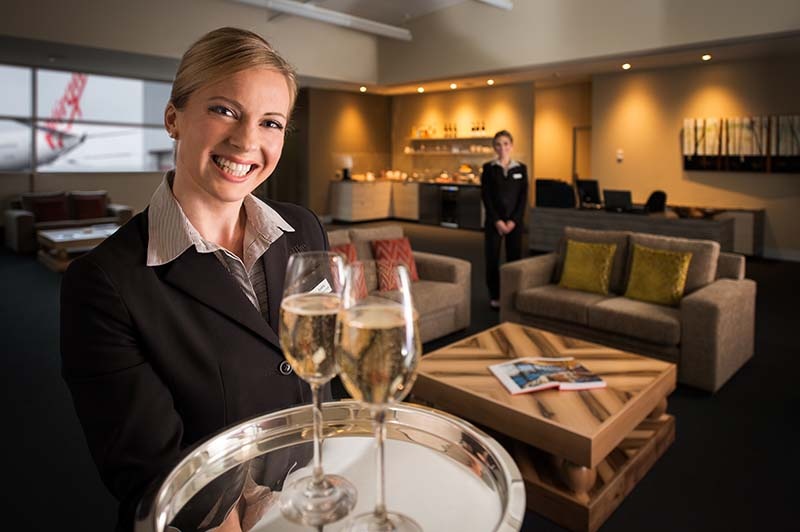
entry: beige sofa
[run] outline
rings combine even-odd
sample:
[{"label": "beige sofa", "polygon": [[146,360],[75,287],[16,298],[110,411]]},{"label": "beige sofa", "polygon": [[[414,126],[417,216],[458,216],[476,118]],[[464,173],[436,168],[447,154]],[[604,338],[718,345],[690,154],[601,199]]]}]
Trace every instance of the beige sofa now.
[{"label": "beige sofa", "polygon": [[[426,342],[468,327],[470,323],[471,271],[471,264],[464,260],[437,254],[413,251],[415,261],[420,279],[412,284],[412,296],[419,315],[419,323],[422,342]],[[329,231],[328,235],[331,247],[351,242],[355,245],[358,259],[368,263],[365,273],[368,291],[378,290],[378,283],[370,241],[382,239],[394,239],[403,237],[402,225],[389,224],[381,226],[366,228],[353,228]]]},{"label": "beige sofa", "polygon": [[[720,252],[719,244],[713,241],[684,239],[619,231],[597,231],[567,227],[558,251],[506,264],[501,269],[501,320],[522,323],[677,363],[679,382],[712,392],[716,392],[754,353],[754,338],[756,283],[745,278],[745,260],[742,255]],[[627,281],[629,254],[634,243],[650,247],[692,252],[685,291],[678,307],[653,304],[623,297]],[[566,238],[587,242],[617,243],[617,249],[611,273],[609,296],[558,287]]]}]

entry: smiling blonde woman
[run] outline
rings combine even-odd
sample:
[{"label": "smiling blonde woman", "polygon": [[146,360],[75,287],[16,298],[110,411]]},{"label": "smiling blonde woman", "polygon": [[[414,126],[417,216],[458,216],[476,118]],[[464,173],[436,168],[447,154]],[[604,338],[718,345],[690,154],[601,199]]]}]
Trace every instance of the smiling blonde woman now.
[{"label": "smiling blonde woman", "polygon": [[[309,387],[294,374],[282,354],[276,332],[286,264],[291,252],[328,249],[326,233],[315,215],[301,206],[257,199],[252,192],[271,175],[279,161],[297,90],[294,71],[260,35],[236,28],[222,28],[206,34],[190,47],[181,60],[165,112],[165,127],[175,142],[175,163],[153,195],[148,207],[91,252],[73,262],[63,278],[61,312],[63,375],[69,387],[92,454],[106,486],[119,501],[118,531],[132,529],[135,506],[147,489],[174,466],[187,449],[219,430],[249,417],[311,401]],[[208,529],[221,524],[235,531],[245,521],[246,486],[253,487],[251,471],[233,470],[241,490],[225,490],[188,505],[181,529]],[[288,467],[299,459],[288,455],[262,465],[258,481],[262,490],[279,489]]]}]

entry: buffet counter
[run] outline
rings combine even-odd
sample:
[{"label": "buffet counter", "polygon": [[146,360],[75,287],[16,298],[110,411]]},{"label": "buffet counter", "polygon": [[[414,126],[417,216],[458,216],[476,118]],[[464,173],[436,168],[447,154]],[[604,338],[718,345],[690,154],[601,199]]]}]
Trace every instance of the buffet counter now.
[{"label": "buffet counter", "polygon": [[482,229],[484,216],[479,185],[453,182],[443,183],[416,181],[401,181],[381,179],[371,181],[358,181],[352,180],[332,181],[330,187],[330,209],[332,217],[335,221],[354,222],[388,219],[397,219],[415,221],[426,224],[457,228]]}]

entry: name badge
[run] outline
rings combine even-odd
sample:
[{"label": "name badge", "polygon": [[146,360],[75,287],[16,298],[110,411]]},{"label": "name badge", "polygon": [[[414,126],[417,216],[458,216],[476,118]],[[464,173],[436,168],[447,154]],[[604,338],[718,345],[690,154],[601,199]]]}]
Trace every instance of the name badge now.
[{"label": "name badge", "polygon": [[514,173],[513,175],[512,173],[512,178],[515,179],[522,179],[522,177],[523,177],[521,173]]},{"label": "name badge", "polygon": [[326,279],[323,279],[320,283],[311,290],[310,293],[330,293],[334,291]]}]

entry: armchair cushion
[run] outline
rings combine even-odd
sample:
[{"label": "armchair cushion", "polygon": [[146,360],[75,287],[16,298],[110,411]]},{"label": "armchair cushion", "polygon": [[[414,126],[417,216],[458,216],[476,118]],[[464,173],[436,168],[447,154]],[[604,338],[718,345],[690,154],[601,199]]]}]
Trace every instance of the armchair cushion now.
[{"label": "armchair cushion", "polygon": [[676,306],[680,301],[684,292],[689,264],[693,253],[653,249],[634,244],[633,249],[630,274],[626,291],[625,297],[658,304]]},{"label": "armchair cushion", "polygon": [[107,216],[108,196],[107,191],[73,191],[69,193],[69,203],[73,219],[83,220],[87,219],[100,218]]},{"label": "armchair cushion", "polygon": [[516,309],[521,312],[543,317],[558,319],[586,325],[588,318],[587,309],[607,297],[594,293],[564,288],[550,284],[548,285],[522,290],[516,294]]},{"label": "armchair cushion", "polygon": [[693,254],[689,265],[685,287],[685,295],[713,282],[716,276],[717,264],[720,252],[720,244],[716,241],[670,237],[641,233],[632,233],[630,239],[631,246],[638,244],[650,248],[674,251],[688,251]]},{"label": "armchair cushion", "polygon": [[590,327],[634,338],[661,345],[672,346],[679,344],[681,340],[681,315],[679,309],[631,299],[624,297],[614,297],[588,307],[588,323]]},{"label": "armchair cushion", "polygon": [[563,270],[558,285],[562,287],[597,293],[603,295],[608,295],[612,263],[616,250],[616,244],[588,243],[569,239],[567,243]]},{"label": "armchair cushion", "polygon": [[327,231],[328,236],[329,244],[332,247],[350,243],[349,231],[346,229]]},{"label": "armchair cushion", "polygon": [[[379,278],[384,279],[384,275],[380,273],[381,264],[385,263],[383,267],[391,266],[400,264],[405,265],[408,270],[411,281],[418,281],[419,277],[416,266],[410,243],[407,237],[394,239],[376,240],[371,242],[372,251],[375,258],[379,263]],[[390,278],[386,277],[387,281]]]},{"label": "armchair cushion", "polygon": [[22,194],[22,203],[23,209],[32,212],[36,222],[47,222],[65,220],[70,218],[68,212],[67,196],[62,192],[54,193],[26,193]]},{"label": "armchair cushion", "polygon": [[626,264],[628,252],[628,244],[629,232],[621,231],[592,230],[574,227],[565,227],[559,250],[559,256],[553,281],[556,282],[560,279],[566,254],[566,244],[568,240],[572,240],[590,243],[615,244],[616,248],[611,268],[611,273],[609,283],[609,291],[620,295],[625,291],[626,272]]},{"label": "armchair cushion", "polygon": [[[447,309],[456,305],[463,303],[464,295],[463,291],[459,286],[452,283],[447,283],[422,280],[411,284],[411,290],[412,298],[417,309],[425,309],[425,313],[432,313],[440,310]],[[400,293],[396,290],[383,292],[382,296],[395,300],[400,301]]]},{"label": "armchair cushion", "polygon": [[[344,257],[347,263],[352,263],[358,260],[355,245],[349,242],[343,244],[330,246],[330,251],[334,252],[339,253]],[[362,268],[362,274],[363,272],[363,266]]]},{"label": "armchair cushion", "polygon": [[383,225],[377,227],[352,229],[349,231],[350,239],[356,246],[358,256],[360,260],[375,260],[372,252],[371,241],[385,239],[395,239],[403,237],[402,225]]}]

